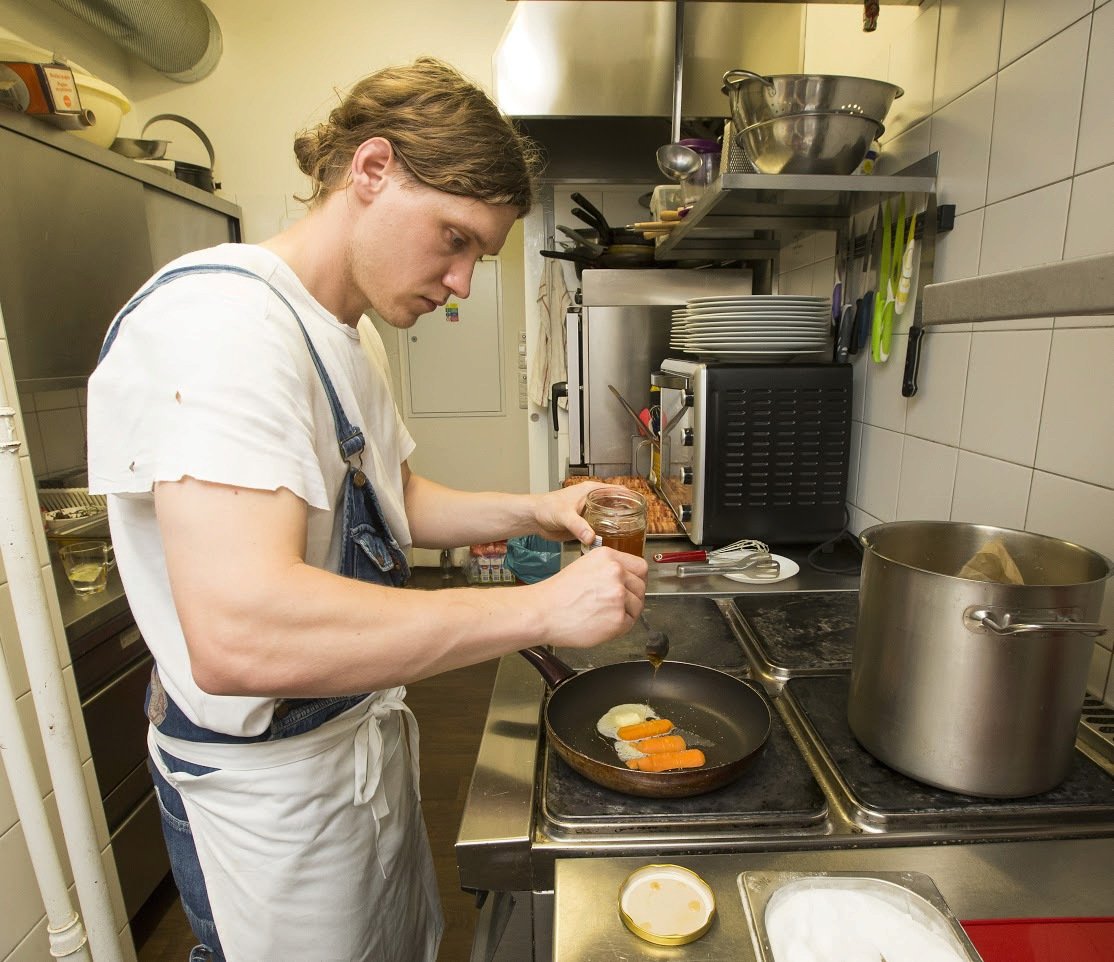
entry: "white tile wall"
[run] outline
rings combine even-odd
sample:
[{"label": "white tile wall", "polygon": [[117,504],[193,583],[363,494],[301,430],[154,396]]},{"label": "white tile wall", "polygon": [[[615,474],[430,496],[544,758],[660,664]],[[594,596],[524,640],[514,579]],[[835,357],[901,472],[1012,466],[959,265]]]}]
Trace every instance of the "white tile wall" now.
[{"label": "white tile wall", "polygon": [[994,457],[1020,464],[1032,465],[1035,453],[1052,331],[987,332],[979,330],[973,334],[960,444],[964,450],[978,451]]},{"label": "white tile wall", "polygon": [[999,64],[1004,67],[1018,57],[1042,43],[1072,23],[1090,13],[1092,8],[1091,0],[1056,0],[1050,3],[1045,0],[1008,0],[1005,6]]},{"label": "white tile wall", "polygon": [[903,88],[905,94],[896,100],[886,119],[887,136],[893,136],[907,129],[932,113],[937,38],[940,18],[940,9],[938,3],[925,3],[921,14],[892,45],[889,75],[890,81]]},{"label": "white tile wall", "polygon": [[[1114,218],[1110,217],[1114,193],[1114,163],[1078,176],[1074,179],[1069,211],[1064,251],[1064,259],[1093,255],[1114,249]],[[1110,126],[1114,130],[1114,122]]]},{"label": "white tile wall", "polygon": [[956,448],[907,436],[904,441],[897,512],[897,517],[905,519],[938,520],[949,520],[957,464],[958,452]]},{"label": "white tile wall", "polygon": [[983,275],[1028,267],[1060,260],[1062,255],[1072,181],[1064,181],[990,205],[985,210],[979,274]]},{"label": "white tile wall", "polygon": [[[913,86],[912,108],[890,117],[886,149],[895,167],[918,159],[917,150],[941,152],[937,201],[958,207],[954,230],[937,238],[934,280],[948,281],[1114,250],[1114,2],[1083,0],[939,0],[892,41],[888,77],[895,80],[895,65],[921,50],[936,10],[936,53],[930,113],[915,109],[923,97],[923,76]],[[861,356],[854,363],[856,391],[850,522],[855,532],[878,521],[930,517],[1022,528],[1078,542],[1114,558],[1114,430],[1110,429],[1111,387],[1114,382],[1114,316],[1082,318],[1032,318],[930,329],[923,343],[919,395],[905,402],[897,388],[901,350],[882,367]],[[1113,636],[1096,642],[1089,689],[1114,704]],[[1108,590],[1102,619],[1114,626],[1114,590]],[[848,63],[848,72],[868,75],[873,66]]]},{"label": "white tile wall", "polygon": [[1092,19],[1091,32],[1075,171],[1082,172],[1114,162],[1114,125],[1111,121],[1109,111],[1110,90],[1114,90],[1114,7],[1107,5],[1097,10]]},{"label": "white tile wall", "polygon": [[941,0],[938,45],[933,104],[937,112],[954,99],[994,75],[997,71],[1004,0]]},{"label": "white tile wall", "polygon": [[987,179],[991,153],[991,135],[994,116],[997,78],[993,76],[935,113],[931,121],[931,150],[940,153],[940,166],[937,181],[937,192],[956,207],[957,216],[981,208],[986,204]]},{"label": "white tile wall", "polygon": [[987,198],[992,203],[1070,177],[1074,168],[1089,32],[1089,18],[1077,23],[1002,70],[998,75]]},{"label": "white tile wall", "polygon": [[1059,330],[1051,350],[1035,462],[1037,469],[1099,485],[1109,485],[1114,475],[1114,432],[1110,426],[1110,390],[1114,380],[1114,327]]},{"label": "white tile wall", "polygon": [[1033,472],[1030,468],[961,450],[958,457],[955,485],[950,520],[1019,529],[1024,527],[1027,505]]}]

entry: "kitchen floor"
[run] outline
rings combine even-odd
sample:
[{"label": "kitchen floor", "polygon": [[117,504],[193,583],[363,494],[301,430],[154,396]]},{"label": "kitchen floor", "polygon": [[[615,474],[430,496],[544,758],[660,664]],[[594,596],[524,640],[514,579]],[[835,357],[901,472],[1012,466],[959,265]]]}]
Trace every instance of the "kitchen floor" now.
[{"label": "kitchen floor", "polygon": [[[408,686],[407,702],[418,719],[421,732],[421,786],[423,803],[446,919],[446,926],[438,962],[462,962],[469,959],[477,910],[472,896],[459,890],[454,845],[483,729],[484,722],[498,662],[493,661],[457,670]],[[139,912],[131,924],[139,962],[184,962],[195,941],[184,916],[173,882],[168,878]]]}]

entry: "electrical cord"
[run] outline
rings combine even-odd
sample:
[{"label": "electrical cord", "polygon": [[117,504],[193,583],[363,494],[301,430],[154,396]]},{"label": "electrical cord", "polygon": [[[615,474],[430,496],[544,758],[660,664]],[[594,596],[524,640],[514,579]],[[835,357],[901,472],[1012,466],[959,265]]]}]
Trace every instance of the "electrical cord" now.
[{"label": "electrical cord", "polygon": [[[844,527],[837,535],[814,548],[807,554],[807,560],[812,569],[825,573],[851,575],[860,574],[863,556],[862,548],[857,538],[848,529],[849,511],[844,507]],[[821,564],[818,559],[822,555],[835,555],[838,549],[850,554],[852,559],[845,566],[835,566]]]}]

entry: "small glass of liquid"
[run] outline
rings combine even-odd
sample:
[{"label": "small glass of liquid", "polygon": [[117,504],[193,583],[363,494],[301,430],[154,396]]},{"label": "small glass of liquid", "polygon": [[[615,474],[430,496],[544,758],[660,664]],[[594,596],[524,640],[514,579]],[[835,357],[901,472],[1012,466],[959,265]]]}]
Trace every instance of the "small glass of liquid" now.
[{"label": "small glass of liquid", "polygon": [[645,499],[637,492],[612,488],[597,488],[587,495],[583,515],[597,536],[592,547],[601,545],[641,557],[644,552],[647,521],[647,505]]},{"label": "small glass of liquid", "polygon": [[107,572],[113,560],[111,545],[101,542],[79,542],[63,546],[59,552],[66,575],[71,585],[77,593],[82,595],[98,593],[105,590],[107,585]]}]

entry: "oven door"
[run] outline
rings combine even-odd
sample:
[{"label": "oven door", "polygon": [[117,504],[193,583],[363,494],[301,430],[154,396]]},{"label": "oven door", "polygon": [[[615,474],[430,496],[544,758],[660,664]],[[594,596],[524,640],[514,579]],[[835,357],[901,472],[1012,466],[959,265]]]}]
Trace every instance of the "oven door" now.
[{"label": "oven door", "polygon": [[689,362],[666,361],[662,370],[652,374],[652,384],[660,389],[661,433],[661,468],[657,486],[659,493],[667,502],[689,537],[696,544],[701,543],[700,514],[697,510],[699,495],[695,482],[698,473],[694,397],[695,366]]}]

